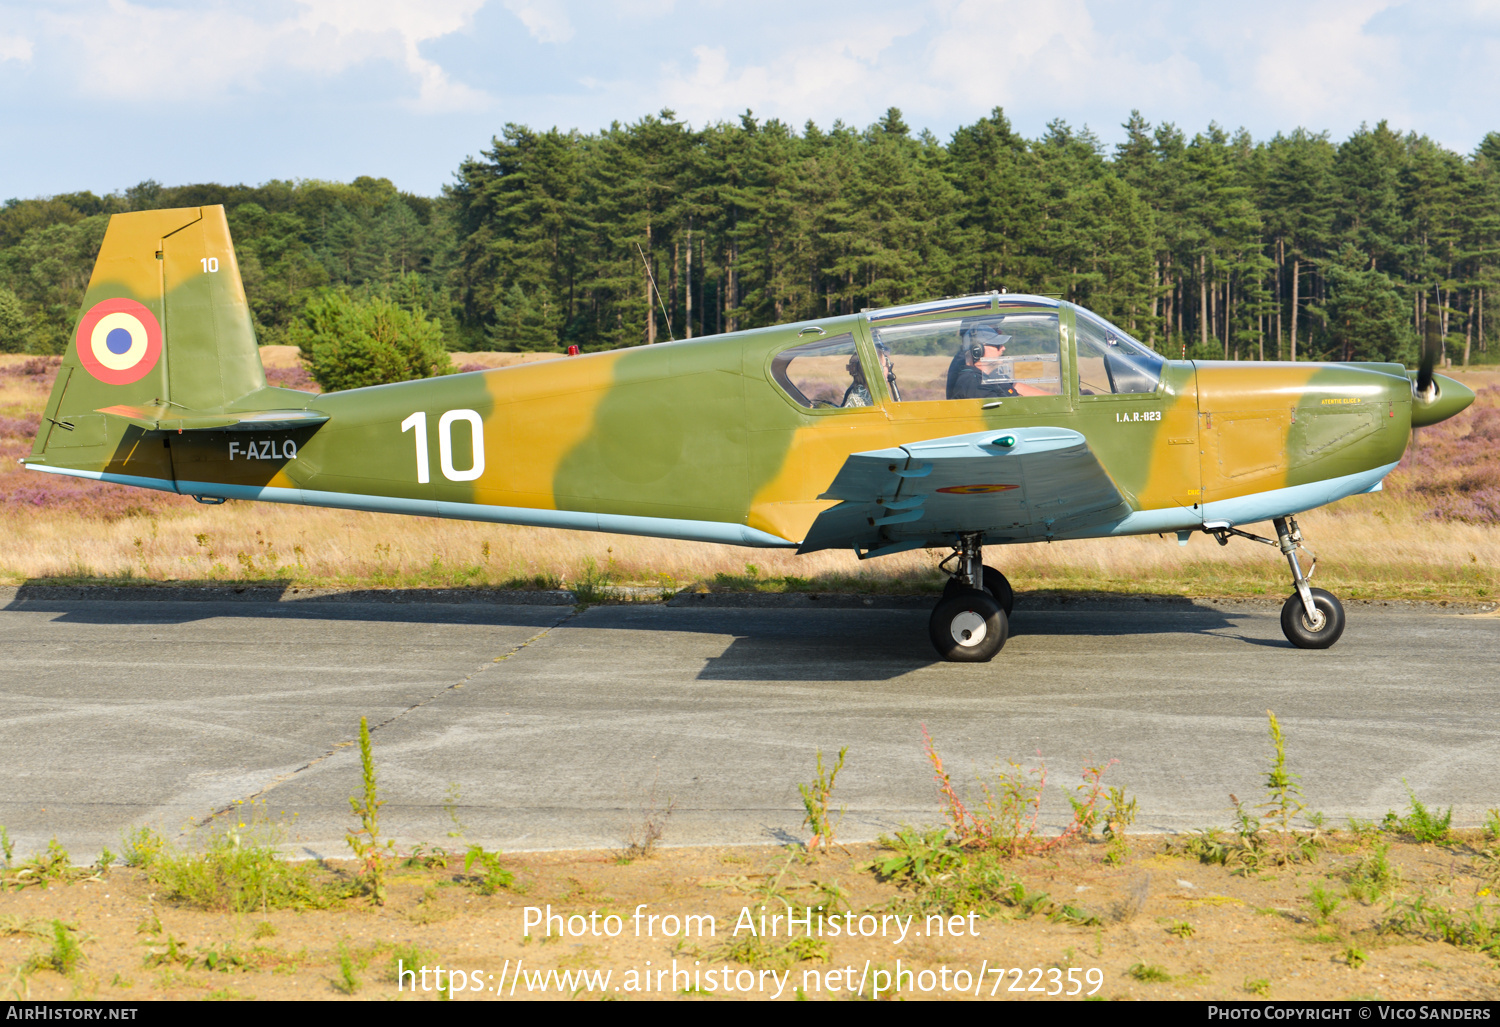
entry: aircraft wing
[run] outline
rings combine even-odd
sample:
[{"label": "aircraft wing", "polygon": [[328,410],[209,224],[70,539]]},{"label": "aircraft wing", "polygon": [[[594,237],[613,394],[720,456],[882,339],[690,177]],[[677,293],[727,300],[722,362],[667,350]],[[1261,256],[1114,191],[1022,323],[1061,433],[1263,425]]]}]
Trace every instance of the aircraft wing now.
[{"label": "aircraft wing", "polygon": [[988,543],[1040,539],[1122,519],[1132,510],[1078,431],[1053,427],[1029,427],[996,430],[911,443],[899,447],[850,455],[821,499],[843,500],[816,518],[798,552],[852,546],[871,555],[930,545],[946,545],[960,532],[983,532]]}]

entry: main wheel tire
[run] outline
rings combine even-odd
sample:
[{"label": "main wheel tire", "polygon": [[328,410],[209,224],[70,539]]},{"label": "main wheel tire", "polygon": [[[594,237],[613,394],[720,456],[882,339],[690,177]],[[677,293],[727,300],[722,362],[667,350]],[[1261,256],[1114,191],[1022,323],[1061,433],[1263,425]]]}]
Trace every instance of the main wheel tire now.
[{"label": "main wheel tire", "polygon": [[1014,607],[1014,595],[1012,587],[1008,580],[1000,571],[986,565],[983,569],[984,587],[994,597],[1001,607],[1008,619],[1011,615]]},{"label": "main wheel tire", "polygon": [[1332,646],[1340,637],[1345,627],[1345,615],[1342,605],[1336,597],[1327,591],[1315,588],[1310,590],[1314,606],[1322,616],[1322,623],[1315,625],[1310,622],[1299,594],[1293,593],[1284,604],[1281,613],[1281,625],[1285,636],[1296,647],[1306,649],[1325,649]]},{"label": "main wheel tire", "polygon": [[[1012,587],[1004,575],[996,569],[986,565],[983,569],[984,589],[998,602],[1008,618],[1012,614],[1014,605],[1014,595]],[[943,598],[948,599],[967,588],[955,578],[950,578],[943,591]]]},{"label": "main wheel tire", "polygon": [[989,662],[1004,645],[1008,634],[1008,618],[999,603],[986,591],[963,589],[941,600],[932,613],[929,626],[931,640],[940,657],[951,662]]}]

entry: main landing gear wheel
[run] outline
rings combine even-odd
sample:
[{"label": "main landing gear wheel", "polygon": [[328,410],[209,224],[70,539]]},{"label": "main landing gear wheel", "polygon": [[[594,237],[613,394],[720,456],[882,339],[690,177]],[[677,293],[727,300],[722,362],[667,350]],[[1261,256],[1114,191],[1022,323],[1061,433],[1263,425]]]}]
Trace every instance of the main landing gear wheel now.
[{"label": "main landing gear wheel", "polygon": [[1281,625],[1286,638],[1296,647],[1304,649],[1325,649],[1330,647],[1340,638],[1345,626],[1345,615],[1342,605],[1336,597],[1325,590],[1315,588],[1310,590],[1316,616],[1310,619],[1300,594],[1295,592],[1286,600],[1281,613]]},{"label": "main landing gear wheel", "polygon": [[[983,569],[983,588],[999,603],[1007,618],[1012,614],[1014,605],[1014,595],[1012,587],[1007,578],[995,568],[985,565]],[[950,578],[943,591],[943,598],[946,599],[968,588],[955,577]]]},{"label": "main landing gear wheel", "polygon": [[932,613],[929,626],[931,640],[940,656],[949,662],[989,662],[1005,644],[1008,633],[1008,618],[998,601],[987,592],[973,589],[963,589],[940,601]]}]

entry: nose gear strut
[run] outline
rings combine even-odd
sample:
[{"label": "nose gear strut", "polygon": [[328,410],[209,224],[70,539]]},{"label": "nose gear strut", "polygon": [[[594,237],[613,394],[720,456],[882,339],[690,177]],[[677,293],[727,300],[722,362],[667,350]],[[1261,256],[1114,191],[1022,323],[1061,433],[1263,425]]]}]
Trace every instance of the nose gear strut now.
[{"label": "nose gear strut", "polygon": [[[1342,605],[1337,598],[1325,590],[1311,588],[1310,581],[1316,566],[1316,556],[1304,546],[1300,530],[1295,517],[1273,518],[1277,539],[1270,539],[1237,529],[1226,522],[1208,522],[1202,530],[1213,535],[1221,546],[1227,545],[1230,537],[1237,536],[1277,547],[1286,559],[1291,570],[1295,592],[1283,605],[1281,616],[1283,632],[1291,643],[1300,648],[1329,648],[1341,637],[1345,621]],[[1313,559],[1305,575],[1297,555],[1299,549],[1305,552]]]}]

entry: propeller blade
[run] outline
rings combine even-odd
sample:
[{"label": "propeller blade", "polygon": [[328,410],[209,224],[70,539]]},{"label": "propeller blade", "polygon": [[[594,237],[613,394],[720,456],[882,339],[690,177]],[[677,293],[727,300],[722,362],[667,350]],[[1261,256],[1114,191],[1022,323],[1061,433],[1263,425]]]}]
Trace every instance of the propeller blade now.
[{"label": "propeller blade", "polygon": [[1419,395],[1426,397],[1430,394],[1434,382],[1433,371],[1441,347],[1436,340],[1429,338],[1424,346],[1423,352],[1414,386],[1415,392]]}]

